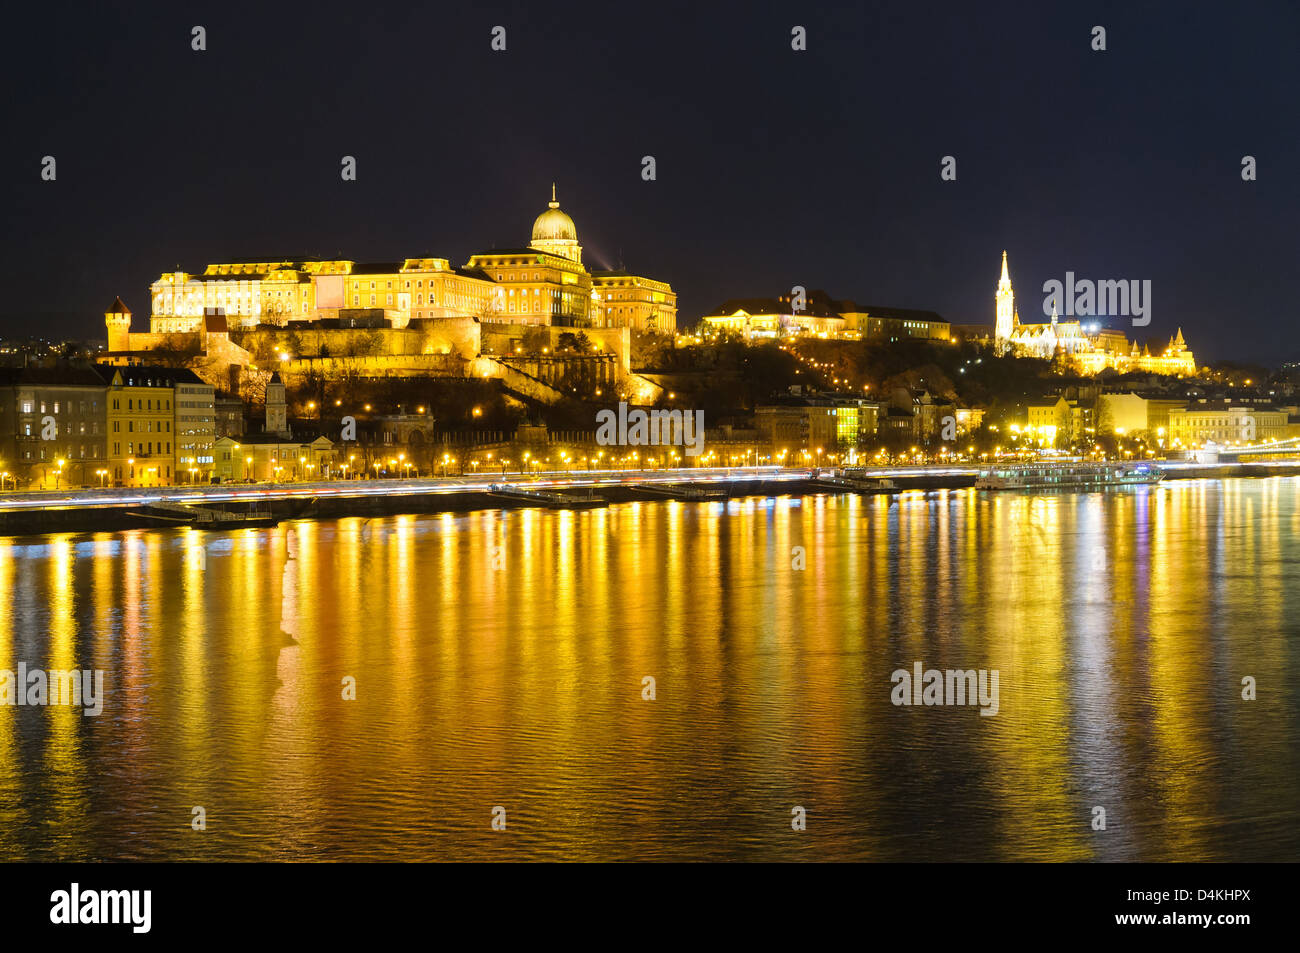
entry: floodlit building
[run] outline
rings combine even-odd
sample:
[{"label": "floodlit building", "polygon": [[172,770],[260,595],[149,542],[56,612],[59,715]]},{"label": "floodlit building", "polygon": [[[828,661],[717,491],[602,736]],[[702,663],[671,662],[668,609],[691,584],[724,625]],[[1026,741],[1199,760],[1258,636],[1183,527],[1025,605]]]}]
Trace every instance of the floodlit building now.
[{"label": "floodlit building", "polygon": [[1095,374],[1110,367],[1120,372],[1139,371],[1172,376],[1190,376],[1196,373],[1194,355],[1187,347],[1180,328],[1164,349],[1153,355],[1146,344],[1140,348],[1120,331],[1100,327],[1097,323],[1061,319],[1054,300],[1049,322],[1025,323],[1020,321],[1008,268],[1007,253],[1003,252],[1001,275],[995,293],[995,343],[1000,349],[1021,355],[1049,359],[1060,357],[1073,365],[1083,374]]},{"label": "floodlit building", "polygon": [[1169,416],[1171,411],[1184,408],[1187,402],[1183,399],[1149,398],[1130,392],[1121,394],[1101,394],[1098,399],[1098,426],[1101,431],[1111,431],[1120,436],[1145,432],[1158,439],[1166,436],[1169,428]]},{"label": "floodlit building", "polygon": [[[149,331],[132,332],[132,314],[119,297],[105,314],[109,345],[103,360],[111,364],[168,363],[149,356],[158,350],[169,351],[216,388],[254,394],[276,365],[288,381],[308,376],[330,379],[360,371],[388,376],[506,378],[523,387],[532,386],[506,363],[514,351],[491,346],[537,328],[553,329],[547,354],[555,354],[555,339],[568,328],[581,328],[624,378],[630,378],[630,336],[633,331],[676,331],[676,295],[667,282],[624,270],[588,270],[572,218],[560,208],[553,189],[548,207],[536,218],[527,245],[473,254],[464,266],[454,267],[447,258],[424,257],[374,263],[345,259],[280,258],[208,264],[201,273],[169,272],[152,284]],[[640,393],[645,382],[635,381],[629,392]],[[556,394],[544,391],[534,396],[553,400]]]},{"label": "floodlit building", "polygon": [[214,445],[216,438],[215,405],[215,389],[188,371],[187,376],[176,379],[174,387],[175,427],[175,470],[178,482],[206,482],[211,478],[214,468]]},{"label": "floodlit building", "polygon": [[42,487],[100,485],[106,464],[105,381],[94,369],[20,367],[0,369],[0,485]]},{"label": "floodlit building", "polygon": [[789,452],[820,449],[827,454],[854,448],[875,436],[882,410],[881,403],[858,398],[831,394],[791,395],[774,399],[755,408],[755,426],[759,440],[777,452],[783,449]]},{"label": "floodlit building", "polygon": [[324,436],[298,440],[275,433],[247,434],[239,438],[224,436],[217,438],[214,447],[214,476],[222,482],[251,480],[257,482],[309,481],[329,478],[334,464],[334,443]]},{"label": "floodlit building", "polygon": [[187,481],[190,466],[198,467],[197,458],[211,456],[210,447],[215,428],[212,391],[191,370],[134,365],[103,368],[108,378],[106,399],[107,449],[109,482],[124,486],[159,486],[181,482],[177,425],[177,387],[184,387],[187,395],[186,424],[190,431],[186,439],[186,457],[197,460],[184,466]]},{"label": "floodlit building", "polygon": [[809,337],[883,341],[897,341],[906,338],[917,338],[945,342],[951,341],[950,324],[934,312],[858,305],[854,300],[834,300],[822,290],[813,290],[797,300],[791,293],[772,298],[731,299],[701,319],[702,335],[722,333],[739,335],[746,340]]},{"label": "floodlit building", "polygon": [[1226,446],[1252,444],[1285,439],[1288,435],[1288,414],[1286,410],[1220,401],[1204,400],[1169,412],[1169,434],[1172,445],[1188,448],[1199,448],[1211,444]]},{"label": "floodlit building", "polygon": [[839,421],[836,408],[827,402],[819,402],[810,398],[790,397],[755,407],[755,424],[760,439],[776,450],[785,450],[791,453],[803,450],[831,452],[839,445]]},{"label": "floodlit building", "polygon": [[1047,448],[1067,446],[1074,441],[1094,438],[1096,432],[1096,405],[1089,401],[1060,396],[1050,402],[1031,404],[1027,407],[1028,434],[1039,446]]},{"label": "floodlit building", "polygon": [[[589,271],[584,265],[573,219],[559,207],[553,188],[549,205],[535,220],[527,247],[492,250],[471,256],[466,265],[454,268],[446,258],[422,257],[370,264],[349,259],[317,260],[292,259],[256,260],[209,264],[200,275],[179,271],[163,274],[151,286],[151,333],[199,333],[205,311],[223,313],[231,331],[266,326],[287,327],[296,322],[337,321],[356,311],[380,312],[386,329],[404,329],[414,320],[474,317],[498,322],[675,330],[676,300],[670,284],[624,271]],[[130,312],[119,300],[110,314],[110,352],[131,349],[120,335],[130,327]]]}]

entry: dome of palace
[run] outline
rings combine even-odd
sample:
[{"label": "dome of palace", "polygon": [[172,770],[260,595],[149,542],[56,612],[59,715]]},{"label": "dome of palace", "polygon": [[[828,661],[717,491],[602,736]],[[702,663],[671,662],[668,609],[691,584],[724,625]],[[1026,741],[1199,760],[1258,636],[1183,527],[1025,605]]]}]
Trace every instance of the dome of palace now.
[{"label": "dome of palace", "polygon": [[539,241],[577,241],[576,228],[573,221],[569,215],[560,210],[559,204],[555,199],[554,186],[552,199],[548,204],[548,208],[536,218],[533,226],[531,241],[535,243]]}]

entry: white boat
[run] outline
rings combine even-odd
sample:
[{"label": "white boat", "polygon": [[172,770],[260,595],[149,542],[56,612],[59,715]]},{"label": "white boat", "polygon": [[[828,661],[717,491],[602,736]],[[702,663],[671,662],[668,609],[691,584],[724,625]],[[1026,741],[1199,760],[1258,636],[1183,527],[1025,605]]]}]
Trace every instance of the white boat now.
[{"label": "white boat", "polygon": [[1157,467],[1148,463],[1070,463],[1066,464],[1017,464],[1001,465],[980,471],[975,483],[975,489],[1003,490],[1068,488],[1091,489],[1137,485],[1150,485],[1158,482],[1166,475]]}]

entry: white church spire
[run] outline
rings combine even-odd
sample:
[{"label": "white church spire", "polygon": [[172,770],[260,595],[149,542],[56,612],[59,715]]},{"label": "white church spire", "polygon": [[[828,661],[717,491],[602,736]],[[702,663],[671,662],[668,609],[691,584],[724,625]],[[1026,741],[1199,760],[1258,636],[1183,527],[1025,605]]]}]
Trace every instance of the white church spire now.
[{"label": "white church spire", "polygon": [[995,297],[996,310],[995,333],[995,343],[1002,348],[1008,347],[1016,323],[1014,301],[1014,296],[1009,275],[1007,254],[1004,249],[1002,260],[1002,270]]}]

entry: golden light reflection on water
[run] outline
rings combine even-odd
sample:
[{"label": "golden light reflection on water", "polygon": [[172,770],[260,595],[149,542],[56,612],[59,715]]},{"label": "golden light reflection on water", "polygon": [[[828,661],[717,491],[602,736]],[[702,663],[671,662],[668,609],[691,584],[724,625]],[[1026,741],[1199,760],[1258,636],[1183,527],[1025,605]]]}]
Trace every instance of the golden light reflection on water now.
[{"label": "golden light reflection on water", "polygon": [[[741,857],[868,859],[1227,859],[1295,857],[1298,837],[1296,623],[1300,600],[1300,480],[1178,483],[1110,494],[1021,495],[947,491],[868,497],[752,498],[712,504],[641,503],[590,511],[525,510],[297,523],[224,533],[178,530],[0,540],[0,668],[102,668],[108,699],[98,719],[71,708],[0,707],[0,858],[534,858]],[[983,718],[974,707],[893,707],[890,674],[917,661],[927,668],[996,669],[1000,712]],[[790,831],[791,806],[807,808],[808,831]],[[1259,700],[1241,701],[1242,676],[1259,680]],[[507,834],[489,828],[493,806],[507,808]],[[190,829],[193,807],[206,809],[208,831]],[[1095,807],[1106,809],[1107,831],[1091,829]],[[644,677],[655,678],[655,700],[642,700]]]}]

